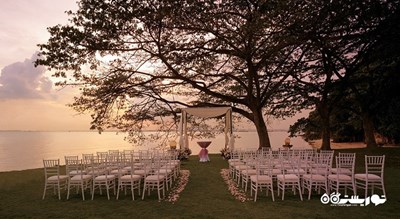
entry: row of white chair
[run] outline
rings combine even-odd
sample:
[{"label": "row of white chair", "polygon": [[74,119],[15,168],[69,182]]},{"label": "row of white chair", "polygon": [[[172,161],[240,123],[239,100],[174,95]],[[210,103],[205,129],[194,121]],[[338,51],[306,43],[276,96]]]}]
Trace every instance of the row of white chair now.
[{"label": "row of white chair", "polygon": [[[66,174],[60,174],[60,159],[50,160],[43,160],[45,175],[45,184],[43,198],[44,200],[47,190],[51,188],[58,191],[58,198],[61,200],[60,189],[64,187],[67,189],[67,199],[69,199],[70,191],[71,187],[76,187],[78,193],[80,188],[82,195],[82,199],[85,200],[85,190],[89,189],[93,200],[96,189],[99,189],[101,195],[103,186],[107,193],[107,198],[110,199],[109,190],[113,189],[117,200],[120,194],[120,191],[125,190],[125,195],[127,190],[131,189],[132,198],[134,201],[134,190],[138,190],[139,196],[140,194],[143,200],[146,189],[149,195],[151,190],[158,189],[158,199],[161,200],[165,195],[165,188],[170,188],[179,175],[180,167],[180,162],[177,158],[177,153],[174,151],[147,151],[136,154],[132,153],[115,153],[96,153],[96,155],[83,154],[81,159],[76,156],[65,156],[65,162]],[[143,185],[143,192],[141,195],[141,189]]]},{"label": "row of white chair", "polygon": [[352,189],[355,196],[357,193],[357,188],[361,188],[365,190],[365,197],[367,197],[369,187],[374,193],[374,188],[378,188],[382,190],[384,196],[386,197],[384,185],[384,162],[385,156],[365,156],[365,173],[354,174],[356,153],[340,153],[335,157],[336,163],[336,167],[332,167],[334,151],[323,151],[317,152],[313,150],[288,150],[268,151],[238,152],[230,152],[234,156],[229,160],[230,172],[231,178],[247,192],[248,182],[251,182],[251,194],[255,191],[254,202],[257,198],[257,190],[265,188],[272,193],[272,198],[274,201],[273,190],[274,186],[273,182],[276,181],[278,190],[278,197],[282,191],[282,201],[284,198],[285,191],[288,187],[295,193],[298,191],[301,201],[304,190],[308,190],[308,200],[313,190],[317,190],[319,194],[322,188],[328,195],[332,191],[339,193],[339,189],[344,189],[345,194],[347,194],[347,189]]}]

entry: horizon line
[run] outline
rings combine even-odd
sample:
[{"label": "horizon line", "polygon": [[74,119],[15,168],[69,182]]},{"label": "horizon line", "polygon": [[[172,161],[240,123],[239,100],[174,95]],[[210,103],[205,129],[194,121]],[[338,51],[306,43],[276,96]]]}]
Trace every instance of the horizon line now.
[{"label": "horizon line", "polygon": [[[0,129],[0,132],[98,132],[98,130],[56,130],[31,130],[15,129],[17,130],[9,129]],[[232,131],[234,132],[255,132],[258,130],[254,129],[239,129],[237,130]],[[269,129],[268,132],[279,132],[288,131],[287,129]],[[123,133],[125,131],[117,130],[105,130],[101,132],[119,132]],[[144,132],[154,132],[159,131],[154,129],[150,129],[148,130],[141,130]]]}]

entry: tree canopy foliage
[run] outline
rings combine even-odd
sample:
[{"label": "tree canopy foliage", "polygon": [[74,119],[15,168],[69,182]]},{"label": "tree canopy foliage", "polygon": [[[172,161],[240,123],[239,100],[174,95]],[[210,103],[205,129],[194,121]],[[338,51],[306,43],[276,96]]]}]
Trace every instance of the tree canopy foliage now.
[{"label": "tree canopy foliage", "polygon": [[265,118],[268,114],[277,117],[290,116],[304,108],[315,106],[328,111],[334,94],[344,95],[333,88],[340,86],[366,62],[366,58],[380,39],[379,31],[385,21],[398,11],[398,1],[300,1],[226,0],[222,1],[206,0],[156,0],[80,0],[77,12],[69,12],[71,23],[48,28],[51,36],[47,43],[40,45],[40,57],[35,64],[47,66],[55,71],[55,76],[66,78],[60,85],[79,86],[82,94],[70,105],[80,112],[90,112],[92,116],[92,128],[101,130],[105,128],[117,128],[134,134],[152,122],[168,130],[175,126],[162,120],[167,116],[173,116],[176,120],[179,107],[204,106],[232,106],[234,111],[254,123],[258,133],[260,147],[270,147]]},{"label": "tree canopy foliage", "polygon": [[[376,147],[375,136],[377,132],[382,134],[397,142],[399,136],[393,133],[398,129],[396,123],[399,113],[395,113],[399,107],[395,104],[399,91],[399,65],[400,57],[398,40],[400,36],[399,25],[399,9],[393,2],[381,1],[375,1],[373,6],[365,7],[367,16],[361,14],[357,16],[362,17],[360,25],[364,26],[364,35],[355,28],[355,40],[351,36],[338,38],[338,42],[327,48],[320,47],[326,51],[323,59],[332,71],[324,70],[322,75],[332,72],[325,77],[325,87],[321,87],[321,96],[315,100],[317,110],[307,119],[299,120],[291,129],[291,133],[301,130],[310,138],[317,133],[332,132],[334,140],[353,138],[359,140],[359,130],[364,131],[364,139],[369,147]],[[350,45],[354,42],[361,45],[353,47],[357,50],[350,53],[340,52],[345,45]],[[339,41],[345,41],[349,39],[347,43],[340,45]],[[316,83],[311,82],[309,87],[315,87]],[[330,136],[325,139],[329,142]]]}]

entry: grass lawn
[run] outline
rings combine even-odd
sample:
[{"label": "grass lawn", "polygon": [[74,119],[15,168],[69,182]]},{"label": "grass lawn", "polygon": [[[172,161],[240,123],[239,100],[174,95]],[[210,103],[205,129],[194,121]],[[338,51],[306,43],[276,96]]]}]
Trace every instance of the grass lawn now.
[{"label": "grass lawn", "polygon": [[[385,186],[388,200],[383,204],[376,206],[372,204],[364,207],[358,206],[352,206],[348,207],[324,205],[320,202],[321,195],[314,194],[309,202],[304,194],[304,201],[300,201],[299,197],[287,191],[284,202],[277,195],[275,202],[272,202],[271,196],[267,197],[260,193],[257,202],[250,201],[240,202],[231,195],[226,184],[220,174],[221,169],[228,168],[227,161],[222,159],[219,155],[210,155],[211,163],[199,163],[197,155],[190,157],[188,161],[183,161],[182,168],[190,171],[189,182],[177,202],[158,201],[156,191],[152,192],[151,196],[146,196],[142,201],[137,195],[135,201],[131,201],[131,196],[123,196],[117,201],[113,195],[109,201],[105,194],[101,196],[97,193],[94,200],[82,201],[81,196],[73,194],[70,200],[66,201],[66,191],[62,191],[62,198],[61,202],[49,189],[45,199],[41,200],[44,183],[44,174],[43,169],[37,169],[21,171],[0,172],[0,218],[336,218],[400,218],[400,148],[382,148],[375,151],[364,149],[341,150],[345,152],[357,152],[356,173],[364,170],[364,154],[387,155],[385,173]],[[365,194],[361,190],[359,194]],[[91,197],[87,192],[87,198]]]}]

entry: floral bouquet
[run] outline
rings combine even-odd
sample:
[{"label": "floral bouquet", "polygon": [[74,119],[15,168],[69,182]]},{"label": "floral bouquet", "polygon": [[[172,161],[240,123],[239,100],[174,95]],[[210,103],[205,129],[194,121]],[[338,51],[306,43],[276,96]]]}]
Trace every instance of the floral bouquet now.
[{"label": "floral bouquet", "polygon": [[179,160],[187,160],[191,154],[193,152],[188,148],[184,148],[186,149],[179,149],[178,152],[179,152],[178,157]]},{"label": "floral bouquet", "polygon": [[221,154],[221,156],[225,159],[230,159],[231,158],[231,154],[229,149],[225,148],[224,148],[220,150]]}]

